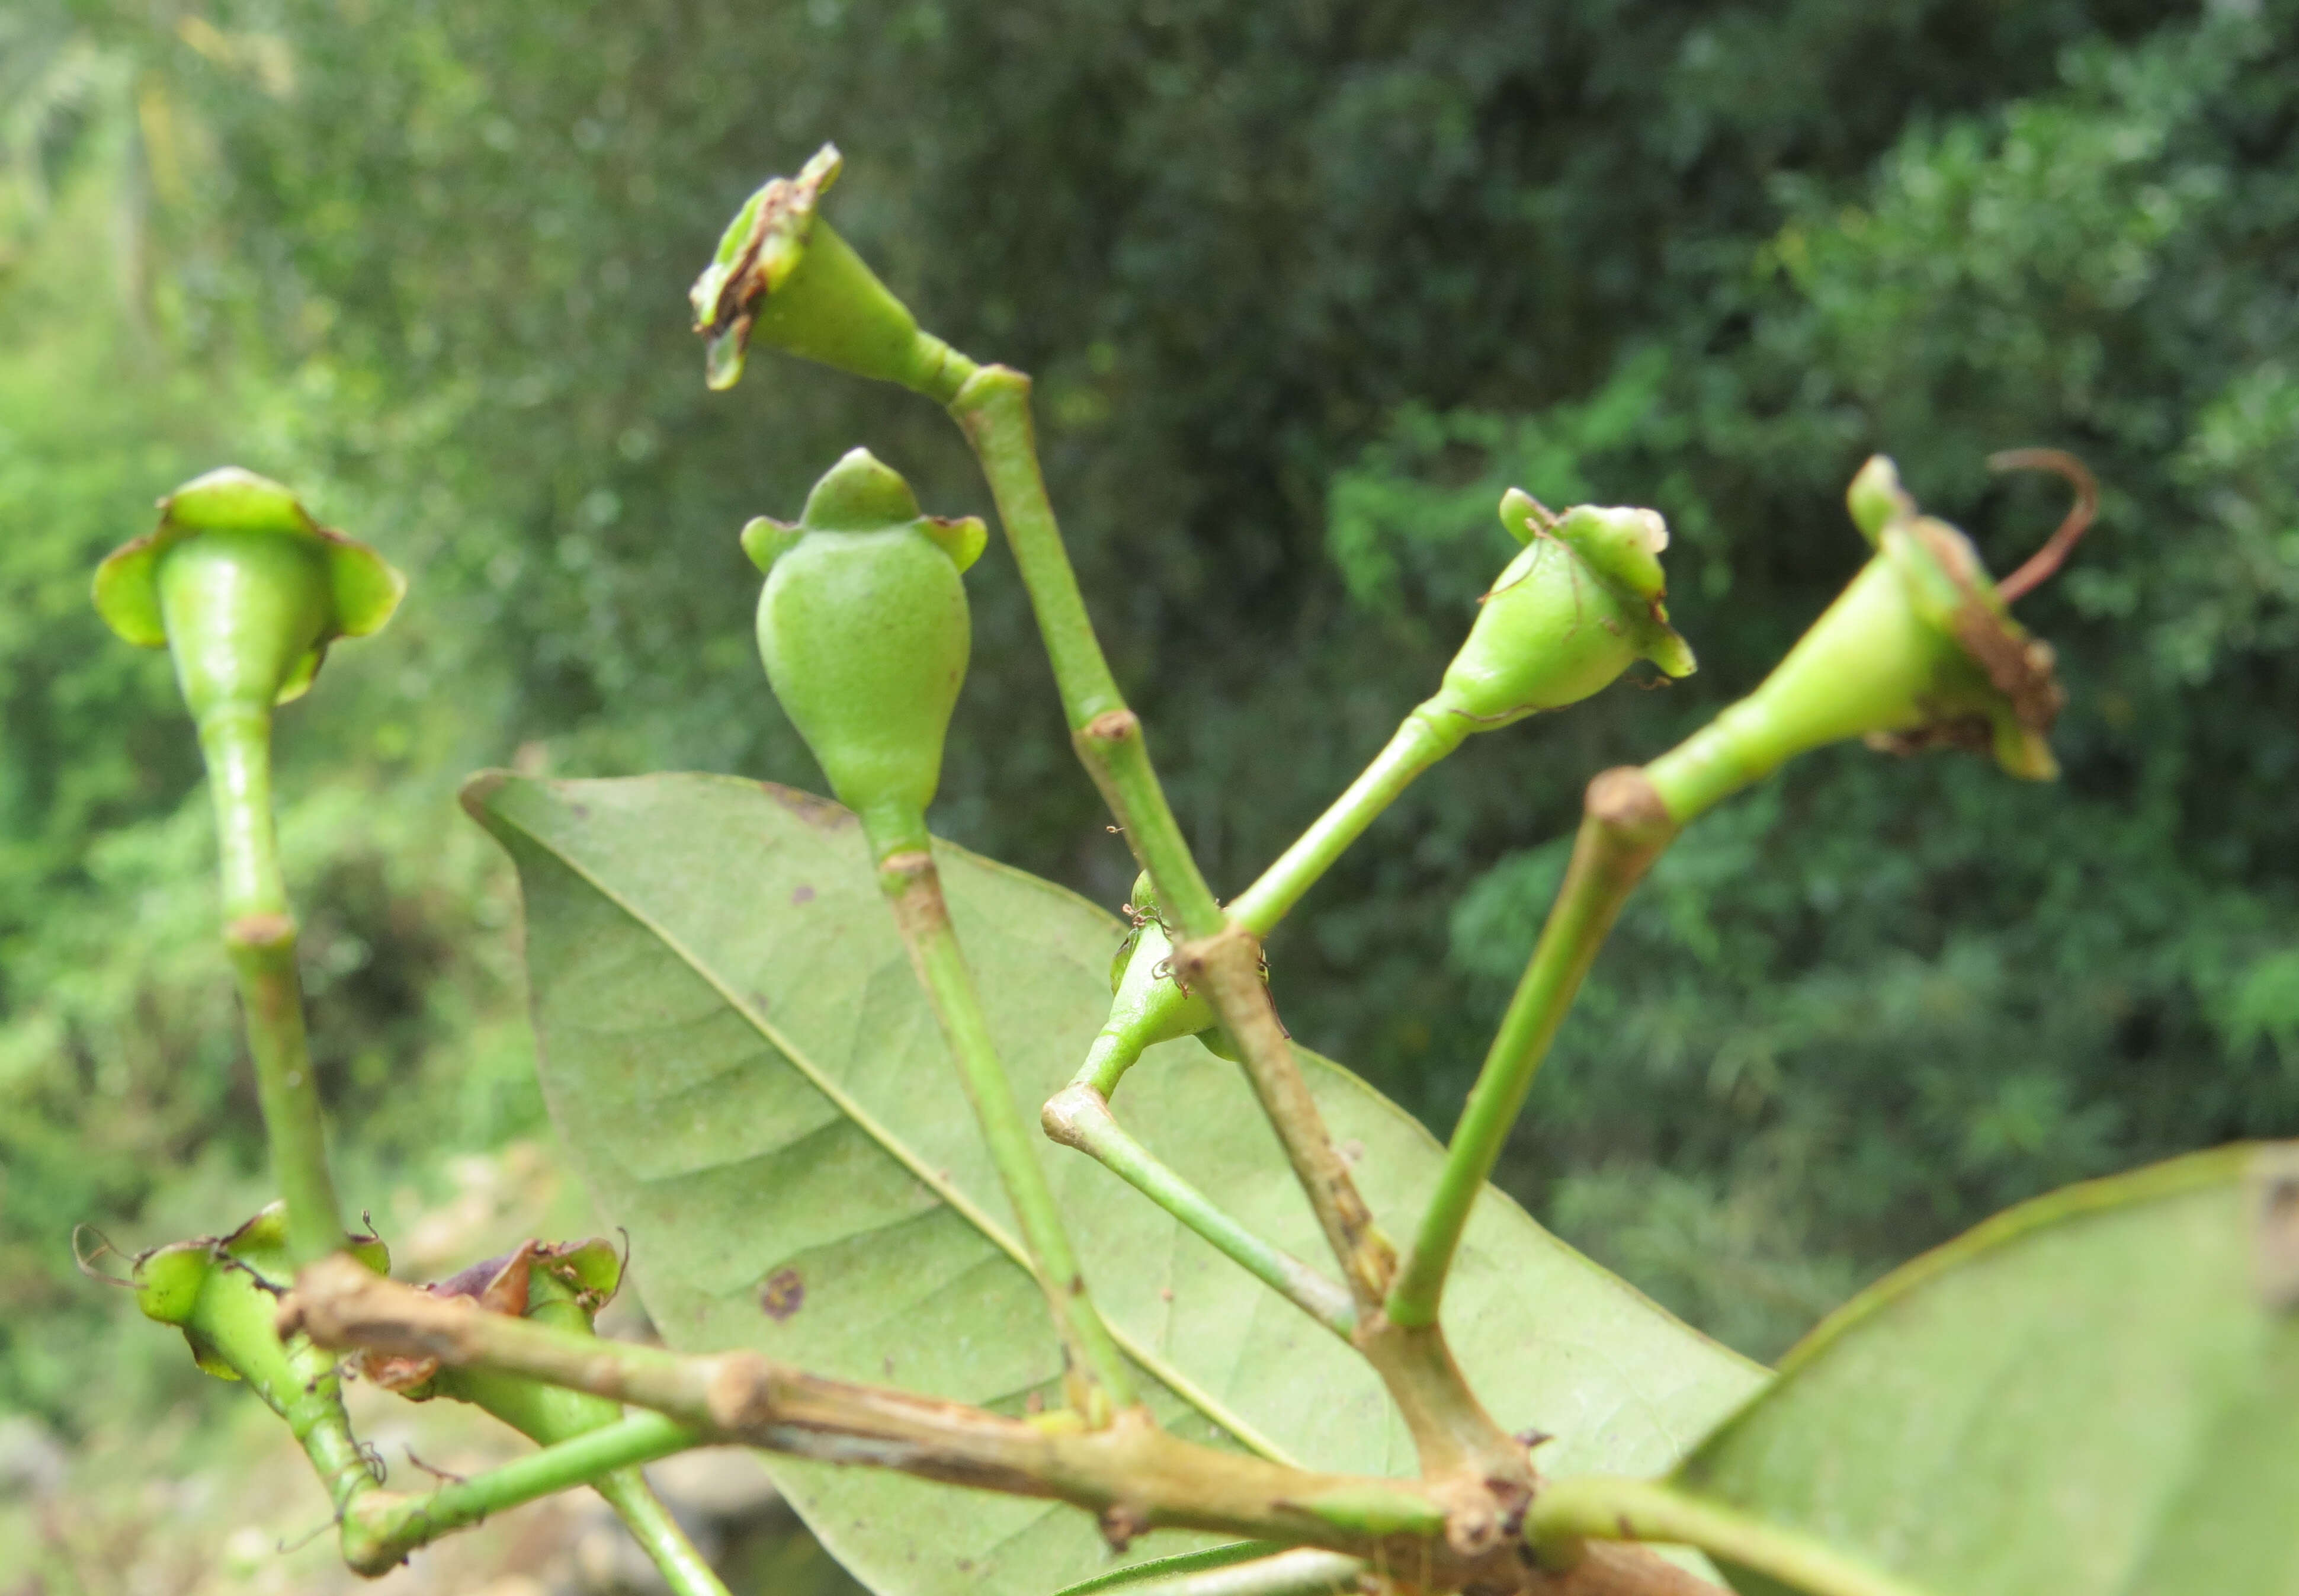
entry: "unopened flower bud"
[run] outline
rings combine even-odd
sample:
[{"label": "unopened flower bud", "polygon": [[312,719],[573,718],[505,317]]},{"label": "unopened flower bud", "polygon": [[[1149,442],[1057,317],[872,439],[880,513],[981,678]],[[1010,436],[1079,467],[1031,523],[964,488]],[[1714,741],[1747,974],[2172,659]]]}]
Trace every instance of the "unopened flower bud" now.
[{"label": "unopened flower bud", "polygon": [[731,388],[742,375],[749,345],[754,341],[863,377],[899,383],[947,402],[971,368],[941,340],[921,331],[911,313],[818,213],[818,202],[838,176],[842,162],[835,147],[826,144],[794,178],[774,178],[754,193],[726,229],[713,260],[689,291],[696,331],[706,338],[706,382],[712,390]]},{"label": "unopened flower bud", "polygon": [[923,817],[938,786],[944,740],[969,658],[970,619],[960,574],[982,553],[987,531],[979,519],[925,518],[904,479],[862,449],[851,452],[818,484],[796,525],[756,519],[743,532],[743,547],[768,576],[757,614],[759,649],[773,690],[826,775],[838,799],[861,816],[880,857],[903,848],[927,848]]},{"label": "unopened flower bud", "polygon": [[1668,623],[1660,553],[1667,544],[1666,523],[1653,510],[1582,505],[1554,518],[1520,490],[1511,489],[1501,502],[1502,522],[1524,545],[1483,598],[1473,631],[1447,670],[1441,689],[1423,709],[1458,723],[1462,731],[1488,729],[1583,699],[1608,685],[1638,658],[1648,660],[1671,677],[1684,677],[1696,668],[1690,649]]},{"label": "unopened flower bud", "polygon": [[154,531],[124,544],[101,562],[94,583],[95,605],[115,634],[141,646],[170,648],[186,701],[196,720],[227,708],[267,710],[307,690],[335,638],[371,635],[388,620],[404,591],[404,579],[366,544],[318,525],[287,489],[253,473],[228,466],[187,483],[160,502],[161,522]]}]

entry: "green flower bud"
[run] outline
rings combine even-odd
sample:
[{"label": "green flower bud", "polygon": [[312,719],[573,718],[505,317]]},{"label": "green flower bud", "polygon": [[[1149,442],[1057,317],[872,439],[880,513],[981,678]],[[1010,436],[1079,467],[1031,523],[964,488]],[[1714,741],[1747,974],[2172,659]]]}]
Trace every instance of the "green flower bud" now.
[{"label": "green flower bud", "polygon": [[743,548],[768,576],[757,614],[759,649],[772,689],[825,771],[838,799],[860,816],[879,856],[928,846],[922,818],[938,786],[944,739],[969,658],[970,620],[961,576],[987,542],[982,520],[924,517],[906,481],[861,448],[846,454],[814,488],[796,525],[755,519],[742,532]]},{"label": "green flower bud", "polygon": [[287,912],[271,831],[269,763],[270,711],[309,688],[333,640],[374,633],[388,620],[404,591],[404,578],[365,544],[318,525],[285,486],[237,468],[222,468],[187,483],[160,502],[161,521],[154,532],[125,544],[100,563],[94,583],[94,603],[109,626],[128,642],[170,650],[184,697],[199,731],[218,822],[223,900],[228,920]]},{"label": "green flower bud", "polygon": [[1696,667],[1690,649],[1668,623],[1660,553],[1667,544],[1666,523],[1653,510],[1583,505],[1554,518],[1521,490],[1510,489],[1500,503],[1502,523],[1525,545],[1482,599],[1479,619],[1447,671],[1440,692],[1423,708],[1465,723],[1463,731],[1488,729],[1581,700],[1609,684],[1635,660],[1647,659],[1672,677],[1689,675]]},{"label": "green flower bud", "polygon": [[1950,744],[1989,752],[2006,772],[2025,779],[2050,779],[2057,769],[2045,737],[2064,698],[2054,675],[2054,653],[2013,620],[1968,539],[1956,528],[1918,511],[1888,459],[1878,455],[1863,468],[1847,495],[1853,520],[1878,552],[1757,690],[1646,770],[1672,816],[1681,824],[1800,752],[1855,736],[1891,752]]},{"label": "green flower bud", "polygon": [[842,160],[834,145],[825,145],[794,179],[774,178],[754,193],[726,229],[714,258],[689,291],[696,332],[706,338],[706,383],[714,391],[731,388],[741,376],[752,340],[864,377],[899,383],[947,403],[972,367],[941,340],[921,331],[912,315],[818,213],[819,199],[838,177]]},{"label": "green flower bud", "polygon": [[388,620],[404,591],[404,579],[367,545],[317,524],[285,486],[238,468],[226,467],[196,478],[160,501],[160,527],[115,550],[97,569],[93,593],[97,611],[117,635],[143,647],[171,647],[186,702],[197,719],[220,708],[269,708],[307,691],[335,638],[371,635]]}]

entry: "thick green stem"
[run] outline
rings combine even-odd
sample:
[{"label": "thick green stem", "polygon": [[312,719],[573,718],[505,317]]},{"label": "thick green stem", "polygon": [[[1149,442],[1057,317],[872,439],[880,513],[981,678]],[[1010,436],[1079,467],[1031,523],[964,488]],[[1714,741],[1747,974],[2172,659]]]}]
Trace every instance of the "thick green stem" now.
[{"label": "thick green stem", "polygon": [[240,1372],[285,1421],[319,1477],[336,1514],[346,1515],[360,1499],[379,1489],[368,1456],[353,1433],[343,1404],[335,1359],[303,1340],[280,1345],[280,1375],[260,1379],[243,1368]]},{"label": "thick green stem", "polygon": [[1137,1402],[1129,1369],[1090,1298],[1025,1116],[994,1046],[974,982],[950,921],[931,853],[914,851],[881,854],[880,877],[918,977],[930,997],[959,1070],[960,1077],[1021,1229],[1062,1345],[1069,1401],[1089,1425],[1099,1427]]},{"label": "thick green stem", "polygon": [[[1071,1085],[1091,1087],[1106,1103],[1122,1077],[1139,1060],[1145,1050],[1144,1035],[1154,1034],[1161,1016],[1152,1012],[1136,1016],[1133,1024],[1122,1027],[1108,1027],[1098,1033]],[[1184,1000],[1176,990],[1169,1000],[1159,994],[1152,999],[1160,1008],[1177,1009]]]},{"label": "thick green stem", "polygon": [[1676,831],[1640,770],[1617,769],[1599,775],[1588,787],[1581,827],[1564,883],[1451,1139],[1438,1185],[1420,1223],[1410,1253],[1388,1295],[1386,1316],[1400,1326],[1425,1326],[1436,1324],[1443,1286],[1464,1227],[1514,1125],[1530,1085],[1606,936],[1631,891]]},{"label": "thick green stem", "polygon": [[[631,1486],[652,1503],[636,1466],[696,1446],[695,1432],[656,1412],[641,1412],[419,1496],[376,1492],[347,1518],[344,1538],[345,1561],[358,1573],[378,1574],[402,1563],[411,1551],[495,1514],[584,1484],[595,1484],[625,1519],[669,1579],[674,1567],[700,1573],[702,1583],[672,1584],[681,1596],[721,1593],[725,1591],[657,1502],[652,1508],[663,1524],[648,1519],[645,1534],[616,1497],[632,1497]],[[650,1543],[650,1534],[666,1525],[677,1545]]]},{"label": "thick green stem", "polygon": [[1661,1542],[1694,1547],[1712,1557],[1747,1568],[1813,1596],[1927,1596],[1914,1586],[1849,1559],[1824,1545],[1730,1509],[1684,1495],[1665,1485],[1646,1481],[1585,1476],[1547,1484],[1531,1505],[1524,1525],[1524,1536],[1544,1564],[1561,1571],[1576,1566],[1589,1540]]},{"label": "thick green stem", "polygon": [[226,705],[208,712],[199,727],[217,826],[225,943],[237,976],[274,1176],[286,1206],[287,1245],[297,1266],[340,1247],[344,1230],[328,1161],[318,1088],[308,1050],[295,949],[295,934],[278,862],[270,799],[269,711]]},{"label": "thick green stem", "polygon": [[1118,818],[1129,844],[1176,921],[1191,935],[1208,935],[1221,928],[1223,914],[1183,837],[1143,745],[1141,726],[1123,698],[1094,632],[1045,488],[1035,445],[1026,375],[994,364],[974,371],[948,406],[980,461],[1033,607],[1079,754]]},{"label": "thick green stem", "polygon": [[1300,898],[1417,777],[1457,748],[1473,727],[1458,716],[1432,707],[1432,701],[1412,711],[1380,753],[1334,802],[1228,909],[1230,919],[1258,937],[1266,938]]},{"label": "thick green stem", "polygon": [[1346,1291],[1319,1272],[1253,1233],[1151,1154],[1118,1125],[1103,1097],[1088,1084],[1075,1083],[1044,1105],[1041,1120],[1049,1138],[1091,1155],[1232,1259],[1344,1341],[1351,1339],[1357,1313]]}]

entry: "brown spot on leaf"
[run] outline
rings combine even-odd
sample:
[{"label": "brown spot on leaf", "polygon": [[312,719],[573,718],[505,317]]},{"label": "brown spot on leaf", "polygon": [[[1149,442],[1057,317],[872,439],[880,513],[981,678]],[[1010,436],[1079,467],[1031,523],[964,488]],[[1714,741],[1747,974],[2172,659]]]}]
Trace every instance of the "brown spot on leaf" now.
[{"label": "brown spot on leaf", "polygon": [[759,1296],[760,1307],[769,1318],[778,1323],[786,1321],[797,1313],[803,1305],[805,1294],[804,1285],[799,1272],[793,1268],[784,1268],[771,1275],[761,1287]]},{"label": "brown spot on leaf", "polygon": [[801,884],[793,890],[791,895],[791,902],[794,905],[802,905],[812,901],[816,895],[815,889],[809,885]]}]

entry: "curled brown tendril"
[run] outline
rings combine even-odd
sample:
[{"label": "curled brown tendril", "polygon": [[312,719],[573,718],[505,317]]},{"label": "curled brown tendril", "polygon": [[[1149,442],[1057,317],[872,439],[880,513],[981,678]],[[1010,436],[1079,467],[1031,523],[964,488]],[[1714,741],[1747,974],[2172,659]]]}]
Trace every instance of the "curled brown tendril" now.
[{"label": "curled brown tendril", "polygon": [[2093,523],[2098,506],[2098,487],[2094,475],[2082,461],[2068,452],[2049,448],[2029,448],[2000,452],[1987,457],[1990,471],[2044,470],[2061,476],[2074,488],[2075,499],[2067,514],[2041,548],[1997,586],[1997,593],[2006,603],[2017,601],[2055,574],[2068,554]]}]

